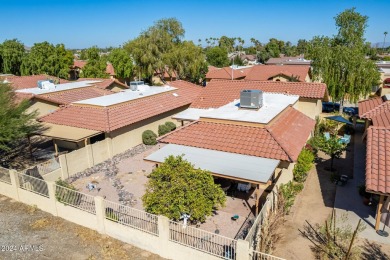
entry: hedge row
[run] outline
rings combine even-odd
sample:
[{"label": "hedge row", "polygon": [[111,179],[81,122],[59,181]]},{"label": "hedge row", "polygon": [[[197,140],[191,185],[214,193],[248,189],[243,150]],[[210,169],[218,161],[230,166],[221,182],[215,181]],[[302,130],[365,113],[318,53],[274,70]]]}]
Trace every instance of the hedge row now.
[{"label": "hedge row", "polygon": [[[143,132],[142,137],[143,143],[146,145],[153,145],[157,144],[157,134],[155,133],[151,130],[147,130]],[[161,136],[166,134],[176,129],[176,125],[172,122],[168,121],[164,124],[158,126],[158,135]]]}]

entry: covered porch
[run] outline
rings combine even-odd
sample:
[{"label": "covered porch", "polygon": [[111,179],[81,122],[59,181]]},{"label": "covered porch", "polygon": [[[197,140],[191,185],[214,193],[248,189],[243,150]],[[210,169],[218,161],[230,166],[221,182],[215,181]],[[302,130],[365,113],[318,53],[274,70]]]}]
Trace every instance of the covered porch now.
[{"label": "covered porch", "polygon": [[60,152],[76,150],[85,146],[105,139],[105,135],[103,132],[80,128],[62,125],[53,124],[49,123],[43,123],[43,131],[38,135],[47,137],[52,138],[55,151],[55,155],[58,156]]},{"label": "covered porch", "polygon": [[219,183],[226,194],[233,198],[237,197],[246,202],[248,207],[250,207],[249,199],[255,199],[255,215],[257,215],[260,209],[260,199],[263,191],[271,185],[273,180],[275,171],[280,162],[279,160],[265,158],[225,152],[181,145],[172,144],[168,144],[146,157],[144,160],[153,162],[157,164],[163,163],[167,157],[171,155],[176,156],[182,155],[184,159],[192,163],[195,167],[210,171],[215,178],[216,183]]}]

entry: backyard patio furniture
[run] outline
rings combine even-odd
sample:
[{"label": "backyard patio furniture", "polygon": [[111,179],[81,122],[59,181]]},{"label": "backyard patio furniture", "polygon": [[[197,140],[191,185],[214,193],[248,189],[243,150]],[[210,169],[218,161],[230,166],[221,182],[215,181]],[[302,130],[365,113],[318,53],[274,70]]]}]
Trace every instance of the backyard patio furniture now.
[{"label": "backyard patio furniture", "polygon": [[330,133],[329,132],[325,132],[324,135],[325,139],[328,140],[330,139]]},{"label": "backyard patio furniture", "polygon": [[235,215],[230,218],[234,221],[235,221],[239,219],[239,216],[237,215]]},{"label": "backyard patio furniture", "polygon": [[346,134],[345,133],[343,137],[339,139],[339,142],[345,144],[349,144],[351,139],[351,135]]},{"label": "backyard patio furniture", "polygon": [[347,182],[349,178],[347,175],[341,175],[337,181],[336,179],[336,185],[344,186]]}]

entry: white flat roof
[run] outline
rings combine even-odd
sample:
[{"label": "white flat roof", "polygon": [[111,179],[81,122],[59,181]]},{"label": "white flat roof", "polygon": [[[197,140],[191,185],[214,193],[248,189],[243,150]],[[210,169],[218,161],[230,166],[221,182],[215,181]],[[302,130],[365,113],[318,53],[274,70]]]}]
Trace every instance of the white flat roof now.
[{"label": "white flat roof", "polygon": [[173,144],[168,144],[145,158],[145,160],[161,163],[170,155],[176,156],[184,154],[183,158],[190,162],[197,168],[211,171],[212,173],[224,175],[229,177],[233,177],[250,181],[265,183],[271,178],[280,161],[278,160],[259,157],[238,154],[186,146]]},{"label": "white flat roof", "polygon": [[85,80],[83,81],[73,82],[61,84],[57,84],[54,89],[41,89],[37,87],[35,88],[30,88],[26,89],[16,90],[16,92],[28,93],[36,95],[41,94],[51,93],[61,91],[91,86],[95,83],[102,82],[99,80]]},{"label": "white flat roof", "polygon": [[255,109],[243,109],[239,108],[240,100],[236,100],[228,104],[218,108],[212,109],[202,109],[190,108],[173,116],[173,118],[181,120],[186,120],[193,121],[197,120],[201,117],[206,118],[223,119],[228,120],[250,122],[257,123],[266,124],[272,120],[272,119],[289,106],[295,104],[298,100],[300,96],[294,95],[289,95],[274,93],[269,93],[263,92],[263,107],[257,110]]},{"label": "white flat roof", "polygon": [[[145,97],[145,96],[149,96],[166,92],[178,89],[173,87],[169,86],[158,87],[152,86],[147,90],[141,91],[137,91],[127,90],[117,93],[109,95],[88,99],[75,102],[73,103],[78,104],[85,104],[99,106],[104,106],[104,107],[113,105]],[[178,95],[177,93],[173,92],[172,95]]]}]

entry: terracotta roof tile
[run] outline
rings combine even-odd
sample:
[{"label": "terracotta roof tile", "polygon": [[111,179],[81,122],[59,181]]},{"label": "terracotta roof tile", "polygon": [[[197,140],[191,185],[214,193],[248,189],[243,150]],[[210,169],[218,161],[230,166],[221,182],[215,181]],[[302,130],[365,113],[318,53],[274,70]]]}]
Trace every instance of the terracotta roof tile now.
[{"label": "terracotta roof tile", "polygon": [[123,87],[124,89],[129,88],[128,86],[121,82],[116,79],[110,78],[80,78],[76,80],[78,81],[91,80],[95,80],[102,81],[94,84],[97,88],[106,89],[110,87],[114,83],[119,85]]},{"label": "terracotta roof tile", "polygon": [[241,90],[249,89],[262,90],[266,92],[273,92],[278,93],[298,95],[305,98],[322,99],[326,94],[326,85],[322,83],[292,82],[261,81],[226,80],[211,80],[208,84],[202,91],[198,98],[194,102],[190,107],[197,108],[216,108],[227,104],[237,99],[239,99]]},{"label": "terracotta roof tile", "polygon": [[283,113],[272,125],[263,128],[221,123],[215,123],[199,121],[177,130],[161,138],[159,142],[177,144],[201,148],[221,151],[241,154],[288,161],[295,161],[306,142],[314,126],[315,122],[300,112],[292,108],[288,108]]},{"label": "terracotta roof tile", "polygon": [[377,192],[389,195],[390,193],[390,139],[387,137],[390,136],[390,128],[378,127],[369,127],[367,131],[367,140],[366,163],[366,190],[368,191]]},{"label": "terracotta roof tile", "polygon": [[39,75],[23,76],[7,76],[0,78],[3,80],[7,80],[11,85],[14,90],[24,89],[31,88],[37,88],[37,82],[40,80],[47,80],[51,79],[57,82],[64,83],[70,82],[69,81],[55,77],[43,74]]},{"label": "terracotta roof tile", "polygon": [[358,102],[359,113],[359,117],[364,118],[365,114],[383,103],[383,99],[380,97],[375,97],[377,98],[366,99],[368,100],[363,100]]},{"label": "terracotta roof tile", "polygon": [[102,89],[92,86],[90,87],[86,87],[67,90],[63,91],[59,91],[45,94],[36,95],[35,98],[44,100],[61,105],[65,105],[74,102],[87,99],[113,94],[114,92],[108,90]]},{"label": "terracotta roof tile", "polygon": [[254,80],[263,81],[270,80],[270,78],[280,75],[284,75],[288,77],[295,76],[301,82],[306,82],[306,77],[309,73],[310,69],[310,66],[305,66],[283,65],[258,65],[252,67],[245,78],[245,80]]},{"label": "terracotta roof tile", "polygon": [[251,68],[235,69],[231,70],[233,69],[230,67],[224,67],[222,68],[218,68],[210,70],[208,72],[206,75],[206,79],[232,79],[232,72],[233,74],[233,79],[241,79],[245,77]]},{"label": "terracotta roof tile", "polygon": [[112,76],[115,76],[116,75],[113,65],[111,63],[107,63],[106,69],[106,73]]},{"label": "terracotta roof tile", "polygon": [[[184,81],[176,81],[169,84],[179,89],[177,90],[163,93],[130,101],[107,107],[93,106],[78,104],[70,104],[52,113],[40,118],[41,121],[57,124],[89,129],[93,130],[109,132],[120,128],[146,119],[175,109],[180,107],[187,106],[199,95],[200,87]],[[177,96],[172,94],[177,92]]]}]

